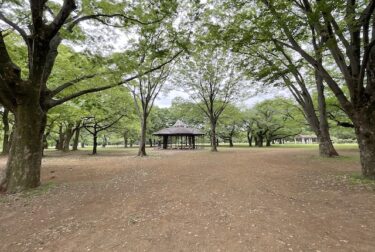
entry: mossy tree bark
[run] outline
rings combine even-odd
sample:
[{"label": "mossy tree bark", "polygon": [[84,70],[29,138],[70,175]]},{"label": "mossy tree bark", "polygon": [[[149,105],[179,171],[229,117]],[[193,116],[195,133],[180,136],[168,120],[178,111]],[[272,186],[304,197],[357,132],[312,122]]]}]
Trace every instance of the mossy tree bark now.
[{"label": "mossy tree bark", "polygon": [[31,105],[30,103],[25,103],[18,106],[15,111],[15,127],[12,141],[13,143],[10,149],[9,156],[6,168],[5,177],[2,181],[0,187],[11,193],[21,191],[25,189],[37,187],[40,183],[40,172],[42,156],[44,130],[46,123],[46,112],[41,109],[38,104]]}]

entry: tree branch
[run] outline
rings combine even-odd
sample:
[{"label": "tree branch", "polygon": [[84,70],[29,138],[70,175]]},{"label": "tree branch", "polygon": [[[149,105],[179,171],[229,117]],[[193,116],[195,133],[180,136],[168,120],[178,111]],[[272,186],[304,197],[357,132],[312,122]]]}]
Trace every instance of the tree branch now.
[{"label": "tree branch", "polygon": [[72,99],[76,98],[85,94],[92,93],[105,90],[108,89],[118,86],[122,85],[130,81],[138,78],[144,75],[157,70],[168,64],[178,57],[183,51],[182,50],[177,53],[170,59],[159,65],[148,70],[144,72],[125,79],[125,80],[113,84],[95,88],[92,88],[80,91],[65,97],[58,100],[49,99],[48,103],[48,107],[51,108],[61,104]]},{"label": "tree branch", "polygon": [[25,30],[24,30],[16,24],[10,20],[6,18],[2,12],[0,12],[0,20],[4,21],[7,24],[19,33],[25,42],[27,46],[28,44],[29,46],[28,37],[26,33]]},{"label": "tree branch", "polygon": [[75,0],[64,0],[63,6],[61,8],[59,12],[56,16],[52,22],[48,27],[49,31],[49,37],[51,38],[55,36],[60,29],[64,24],[71,13],[71,12],[77,8],[75,2]]},{"label": "tree branch", "polygon": [[68,31],[72,31],[75,26],[80,22],[87,20],[96,20],[104,24],[108,24],[103,20],[100,18],[112,18],[117,17],[122,18],[129,21],[143,25],[148,25],[157,23],[164,19],[164,17],[160,19],[154,21],[148,22],[144,22],[134,18],[130,17],[127,16],[123,14],[118,13],[116,14],[95,14],[79,17],[73,20],[68,27]]},{"label": "tree branch", "polygon": [[51,98],[55,96],[67,88],[71,87],[72,86],[77,83],[81,82],[81,81],[93,78],[101,74],[99,72],[98,74],[94,74],[86,75],[79,77],[73,80],[71,80],[67,82],[62,84],[50,92],[49,96],[51,97]]}]

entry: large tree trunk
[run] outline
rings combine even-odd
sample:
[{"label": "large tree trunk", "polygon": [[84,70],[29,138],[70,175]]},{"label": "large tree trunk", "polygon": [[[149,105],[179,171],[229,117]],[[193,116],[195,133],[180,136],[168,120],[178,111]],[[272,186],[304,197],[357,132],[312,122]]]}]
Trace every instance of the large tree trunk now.
[{"label": "large tree trunk", "polygon": [[211,151],[213,152],[217,152],[217,146],[218,144],[216,136],[216,124],[215,122],[211,122]]},{"label": "large tree trunk", "polygon": [[258,146],[258,137],[256,136],[254,136],[254,145],[257,146]]},{"label": "large tree trunk", "polygon": [[329,126],[327,116],[326,106],[326,102],[324,92],[324,88],[323,79],[316,70],[315,72],[315,76],[317,88],[318,98],[319,120],[319,133],[318,137],[319,143],[319,152],[320,156],[327,157],[339,156],[333,145],[331,139],[329,131]]},{"label": "large tree trunk", "polygon": [[229,138],[229,147],[233,147],[234,146],[233,143],[233,139],[231,135]]},{"label": "large tree trunk", "polygon": [[66,129],[64,134],[63,147],[63,151],[65,152],[69,151],[70,144],[71,138],[72,138],[74,133],[73,128],[73,124],[69,123]]},{"label": "large tree trunk", "polygon": [[80,133],[81,126],[80,128],[80,123],[78,123],[76,127],[75,132],[73,143],[73,149],[71,150],[76,151],[78,150],[79,141]]},{"label": "large tree trunk", "polygon": [[3,130],[4,134],[3,135],[2,154],[5,155],[9,154],[10,142],[10,134],[9,117],[9,110],[5,108],[3,114],[2,118],[3,124],[4,129]]},{"label": "large tree trunk", "polygon": [[143,117],[141,123],[141,136],[139,146],[138,156],[146,156],[146,138],[147,120],[147,116],[143,115]]},{"label": "large tree trunk", "polygon": [[360,151],[360,158],[362,169],[362,175],[366,177],[366,178],[375,179],[375,126],[374,128],[375,120],[375,111],[371,111],[368,113],[362,113],[360,116],[359,122],[356,124],[361,126],[355,128],[356,133]]},{"label": "large tree trunk", "polygon": [[263,147],[263,135],[262,134],[258,134],[257,141],[257,147]]},{"label": "large tree trunk", "polygon": [[15,120],[15,124],[13,137],[5,173],[5,176],[1,178],[0,187],[1,189],[12,193],[39,186],[40,182],[40,172],[41,166],[44,130],[46,125],[46,113],[42,111],[39,105],[30,104],[26,102],[25,103],[18,105],[14,112]]},{"label": "large tree trunk", "polygon": [[266,146],[269,147],[271,146],[271,140],[267,139],[266,140]]}]

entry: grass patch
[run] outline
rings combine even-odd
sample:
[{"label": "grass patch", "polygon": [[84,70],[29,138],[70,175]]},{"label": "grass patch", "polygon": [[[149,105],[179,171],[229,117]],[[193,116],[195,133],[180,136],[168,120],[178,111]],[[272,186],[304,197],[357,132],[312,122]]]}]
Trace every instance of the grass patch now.
[{"label": "grass patch", "polygon": [[315,159],[330,162],[348,162],[346,161],[358,162],[360,159],[358,155],[341,155],[333,157],[322,157],[318,155],[313,158]]},{"label": "grass patch", "polygon": [[361,174],[357,173],[354,173],[350,175],[349,178],[350,183],[356,185],[364,185],[373,187],[375,190],[375,180],[370,179],[365,177]]},{"label": "grass patch", "polygon": [[28,190],[21,192],[20,196],[26,198],[37,196],[46,193],[52,189],[56,187],[56,185],[55,183],[50,181],[50,182],[45,183],[40,185],[39,187]]}]

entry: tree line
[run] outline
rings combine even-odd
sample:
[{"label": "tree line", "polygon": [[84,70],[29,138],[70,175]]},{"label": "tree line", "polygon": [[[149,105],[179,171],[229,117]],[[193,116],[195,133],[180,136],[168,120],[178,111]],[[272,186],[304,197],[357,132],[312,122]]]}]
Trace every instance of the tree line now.
[{"label": "tree line", "polygon": [[[318,1],[298,0],[288,1],[276,0],[242,1],[128,1],[118,2],[98,1],[91,3],[69,0],[58,3],[51,1],[32,0],[27,1],[0,1],[0,103],[3,107],[4,148],[9,154],[5,173],[0,176],[0,190],[15,192],[38,186],[40,182],[40,172],[43,150],[54,129],[56,111],[62,111],[57,117],[70,117],[63,125],[59,124],[59,137],[56,144],[59,148],[66,149],[71,138],[78,139],[82,128],[97,141],[99,134],[128,118],[131,109],[135,109],[141,130],[140,156],[144,156],[148,122],[154,102],[160,92],[170,84],[188,94],[209,122],[212,151],[216,151],[217,136],[232,142],[236,126],[234,116],[229,116],[232,125],[227,125],[225,133],[219,132],[220,119],[224,120],[226,110],[230,110],[232,103],[246,99],[255,90],[276,86],[290,92],[309,127],[318,138],[320,155],[330,157],[338,155],[332,143],[329,121],[354,130],[359,146],[363,176],[375,179],[375,105],[374,54],[375,36],[374,15],[375,1]],[[292,112],[269,110],[266,103],[257,107],[253,120],[247,122],[248,138],[259,146],[296,133],[291,131],[279,133],[294,121]],[[277,126],[269,126],[269,120],[278,121]],[[118,106],[106,108],[105,104],[113,102]],[[13,121],[13,130],[9,129],[9,121]],[[328,111],[332,103],[337,109]],[[95,25],[97,32],[91,31]]]}]

